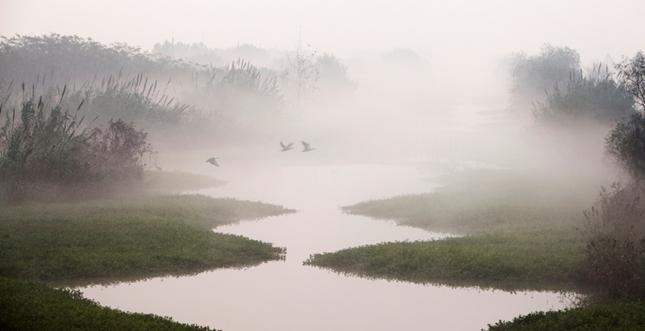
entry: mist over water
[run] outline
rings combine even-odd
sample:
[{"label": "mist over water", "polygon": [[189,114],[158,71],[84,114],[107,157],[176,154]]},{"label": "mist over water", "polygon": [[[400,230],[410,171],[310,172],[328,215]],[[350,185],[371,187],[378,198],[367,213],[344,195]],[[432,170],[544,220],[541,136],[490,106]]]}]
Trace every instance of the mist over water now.
[{"label": "mist over water", "polygon": [[[129,283],[81,288],[83,295],[104,305],[127,311],[169,316],[178,322],[208,326],[228,331],[275,330],[479,330],[493,323],[536,311],[557,310],[568,306],[560,294],[547,292],[506,292],[361,278],[303,265],[309,255],[386,242],[442,239],[451,236],[341,212],[341,207],[369,200],[432,192],[439,185],[431,180],[442,174],[484,168],[511,169],[530,174],[539,172],[560,181],[562,189],[591,188],[576,195],[595,196],[599,187],[621,177],[604,155],[604,138],[610,126],[588,123],[572,130],[536,126],[529,98],[522,106],[511,110],[511,70],[514,54],[534,54],[547,43],[579,49],[583,67],[596,60],[611,64],[635,53],[645,36],[640,15],[645,11],[645,3],[639,0],[599,1],[549,1],[530,4],[511,0],[443,2],[303,2],[282,0],[272,3],[206,1],[112,1],[110,5],[74,0],[49,2],[8,0],[0,4],[0,36],[59,34],[77,35],[106,43],[125,43],[151,53],[156,42],[171,48],[167,61],[194,62],[213,71],[191,72],[126,72],[119,84],[140,76],[159,83],[162,96],[189,105],[195,119],[177,126],[131,120],[149,133],[148,140],[158,153],[151,163],[164,171],[183,171],[211,176],[227,182],[223,186],[185,193],[264,202],[296,209],[297,213],[218,227],[215,232],[238,235],[286,248],[286,260],[242,269],[220,269],[183,277],[163,277]],[[296,52],[312,64],[324,54],[338,61],[326,77],[321,69],[317,88],[305,89],[314,79],[290,87],[288,64]],[[238,69],[246,61],[262,83],[275,82],[275,91],[239,88],[240,82],[217,85],[236,63]],[[92,79],[54,71],[48,78],[76,88]],[[205,54],[180,53],[179,43],[201,49]],[[28,81],[33,76],[28,67],[18,75]],[[281,152],[281,143],[294,145],[292,150]],[[90,64],[91,75],[118,75],[96,71]],[[74,73],[86,70],[73,60]],[[218,167],[204,161],[216,156]],[[314,150],[304,152],[304,141]],[[9,84],[0,79],[0,89]]]},{"label": "mist over water", "polygon": [[393,195],[430,192],[437,185],[421,180],[418,169],[412,165],[334,164],[330,165],[248,167],[233,173],[221,171],[230,182],[221,187],[198,191],[213,196],[265,201],[299,209],[298,213],[219,227],[213,231],[241,235],[287,248],[286,261],[272,262],[241,270],[216,270],[189,277],[163,278],[106,287],[94,286],[82,289],[85,296],[119,309],[170,316],[177,321],[210,326],[227,330],[367,330],[390,330],[403,327],[412,330],[478,330],[498,319],[511,319],[515,316],[538,310],[560,309],[565,306],[555,293],[520,292],[512,294],[508,292],[470,289],[454,289],[447,287],[351,277],[301,264],[310,254],[336,251],[344,248],[390,241],[439,239],[447,236],[413,228],[398,226],[392,222],[343,214],[337,207],[370,199],[385,198]]}]

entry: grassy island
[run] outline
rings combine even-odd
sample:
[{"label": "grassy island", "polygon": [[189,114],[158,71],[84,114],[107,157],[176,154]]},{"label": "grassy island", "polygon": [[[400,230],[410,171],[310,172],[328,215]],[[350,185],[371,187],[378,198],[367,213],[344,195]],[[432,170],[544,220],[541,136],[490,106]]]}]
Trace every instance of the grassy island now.
[{"label": "grassy island", "polygon": [[581,277],[585,243],[578,229],[584,220],[583,210],[593,203],[593,197],[570,194],[573,187],[563,183],[561,179],[497,170],[477,170],[439,179],[446,185],[429,194],[399,196],[387,199],[362,202],[355,205],[343,207],[344,212],[382,219],[394,219],[399,225],[417,227],[436,232],[452,233],[458,236],[443,240],[408,242],[392,242],[345,249],[337,252],[313,255],[304,264],[328,268],[341,272],[364,276],[427,283],[438,283],[457,286],[483,286],[510,290],[527,289],[541,289],[564,290],[574,288]]},{"label": "grassy island", "polygon": [[[212,229],[225,224],[294,212],[283,207],[257,202],[213,198],[200,195],[142,195],[108,199],[53,204],[33,203],[3,207],[0,211],[0,329],[23,330],[49,329],[80,330],[141,330],[210,330],[203,327],[181,324],[159,316],[127,313],[104,307],[82,297],[79,292],[53,288],[49,286],[75,286],[96,283],[113,283],[169,275],[188,275],[216,268],[245,267],[284,258],[285,248],[239,236],[216,233]],[[164,192],[177,174],[167,176],[156,174],[156,188]],[[184,178],[204,179],[186,174],[180,174]]]}]

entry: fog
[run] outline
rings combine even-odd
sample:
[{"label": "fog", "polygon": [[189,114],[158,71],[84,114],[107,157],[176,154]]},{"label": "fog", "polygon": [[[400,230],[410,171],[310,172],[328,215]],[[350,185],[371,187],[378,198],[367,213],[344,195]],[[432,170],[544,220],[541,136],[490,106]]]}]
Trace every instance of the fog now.
[{"label": "fog", "polygon": [[604,59],[607,54],[615,58],[625,55],[631,56],[640,46],[635,41],[645,38],[639,14],[645,9],[643,2],[636,0],[602,1],[558,1],[552,0],[530,3],[507,0],[481,1],[301,1],[283,0],[270,2],[197,0],[185,2],[167,0],[159,1],[63,1],[3,0],[0,5],[0,34],[4,36],[57,33],[91,38],[102,43],[123,42],[149,50],[157,42],[173,39],[187,43],[203,42],[211,47],[226,48],[245,43],[271,49],[288,50],[294,47],[301,35],[303,42],[323,52],[330,52],[344,59],[363,57],[397,48],[412,48],[431,63],[436,76],[445,84],[447,78],[460,89],[464,85],[489,86],[488,80],[496,61],[512,52],[523,51],[534,54],[543,43],[568,46],[581,52],[584,62]]},{"label": "fog", "polygon": [[[302,268],[301,262],[309,254],[320,253],[309,248],[332,250],[390,240],[415,240],[441,237],[418,229],[402,229],[393,224],[366,225],[374,220],[339,213],[338,206],[397,195],[431,192],[437,186],[424,180],[443,174],[479,168],[508,168],[547,173],[557,178],[578,178],[595,188],[620,176],[604,155],[603,140],[612,124],[591,122],[569,127],[538,126],[532,112],[531,99],[513,100],[511,70],[518,53],[533,57],[547,44],[578,51],[581,69],[599,61],[610,65],[643,49],[645,2],[640,0],[594,1],[551,0],[531,3],[507,0],[483,1],[304,1],[282,0],[268,2],[199,0],[175,1],[0,0],[0,35],[9,38],[14,36],[75,35],[105,44],[124,43],[150,55],[157,51],[175,61],[194,62],[202,69],[198,74],[125,71],[123,81],[145,76],[166,96],[193,112],[188,126],[127,119],[148,132],[149,141],[158,153],[153,164],[162,170],[180,170],[209,175],[229,182],[225,186],[196,192],[212,196],[257,200],[298,208],[300,213],[281,217],[274,223],[257,222],[226,227],[222,231],[268,241],[296,252],[285,266],[273,263],[264,269],[219,271],[201,274],[205,288],[217,282],[233,282],[227,293],[233,301],[249,284],[236,273],[257,273],[260,279],[275,277],[297,281],[349,282],[348,289],[367,284],[355,279],[338,281],[338,275],[319,274],[296,279],[295,273],[317,273]],[[530,311],[564,307],[552,292],[529,304],[524,300],[535,295],[526,293],[518,307],[505,307],[508,319]],[[133,304],[129,310],[172,315],[182,292],[153,303]],[[129,285],[110,290],[88,289],[88,296],[118,307]],[[84,84],[95,75],[111,74],[80,66],[74,77],[61,76],[59,82]],[[253,329],[256,325],[241,327],[235,323],[253,320],[241,315],[247,300],[231,309],[228,329]],[[378,288],[405,302],[409,284],[391,284],[379,281]],[[307,306],[295,307],[302,294],[293,290],[285,298],[293,309],[314,310],[318,302],[308,297]],[[235,69],[244,68],[256,85],[249,91],[239,88]],[[219,316],[205,314],[184,320],[217,326]],[[499,319],[485,316],[469,327],[482,327]],[[200,54],[180,51],[181,44],[199,47]],[[153,289],[140,296],[149,299],[162,286],[155,279]],[[424,287],[418,302],[428,299],[425,293],[448,288]],[[99,112],[99,105],[85,103],[84,110]],[[18,79],[37,79],[34,74],[26,70]],[[291,68],[300,60],[316,66]],[[299,328],[307,326],[307,315],[300,315]],[[168,281],[188,286],[194,279]],[[281,143],[292,144],[292,150],[281,151]],[[387,320],[395,324],[409,313]],[[271,291],[258,302],[271,302]],[[217,165],[203,162],[217,156]],[[146,309],[156,303],[161,307],[155,311]],[[211,287],[205,296],[221,291]],[[253,301],[258,292],[242,298]],[[346,316],[348,312],[334,311],[335,316]],[[73,99],[69,107],[75,107],[81,99]],[[255,307],[255,313],[261,314],[265,307]],[[186,309],[176,316],[192,315]],[[0,88],[9,83],[0,77]],[[427,329],[422,318],[418,329]],[[443,327],[450,330],[450,316]],[[104,116],[96,123],[105,123],[109,118]],[[280,327],[291,325],[282,318]],[[211,306],[213,299],[201,298]]]}]

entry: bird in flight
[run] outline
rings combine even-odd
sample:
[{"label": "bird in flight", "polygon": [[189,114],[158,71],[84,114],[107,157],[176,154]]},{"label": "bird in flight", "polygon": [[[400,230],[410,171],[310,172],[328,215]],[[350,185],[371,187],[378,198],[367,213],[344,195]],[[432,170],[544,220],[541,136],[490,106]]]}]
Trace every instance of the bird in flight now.
[{"label": "bird in flight", "polygon": [[289,143],[288,145],[284,145],[283,142],[279,142],[282,148],[283,153],[285,151],[291,150],[292,148],[293,143]]},{"label": "bird in flight", "polygon": [[313,150],[315,149],[313,148],[311,148],[309,143],[305,142],[306,141],[301,141],[304,147],[303,151],[301,152],[307,152]]},{"label": "bird in flight", "polygon": [[218,157],[212,157],[205,161],[213,165],[218,166],[219,166],[219,165],[216,160],[220,158]]}]

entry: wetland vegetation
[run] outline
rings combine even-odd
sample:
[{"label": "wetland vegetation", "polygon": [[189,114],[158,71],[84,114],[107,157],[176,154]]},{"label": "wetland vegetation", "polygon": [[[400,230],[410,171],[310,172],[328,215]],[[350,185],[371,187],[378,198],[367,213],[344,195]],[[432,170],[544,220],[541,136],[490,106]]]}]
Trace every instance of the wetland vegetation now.
[{"label": "wetland vegetation", "polygon": [[0,269],[3,276],[8,277],[62,283],[67,281],[88,283],[169,274],[188,274],[221,267],[246,266],[283,258],[284,249],[243,237],[214,233],[211,229],[219,225],[284,213],[292,211],[276,206],[230,199],[217,199],[196,195],[180,195],[106,200],[99,200],[81,203],[37,204],[4,208],[0,214],[0,228],[2,263]]},{"label": "wetland vegetation", "polygon": [[564,290],[573,288],[582,275],[584,240],[576,228],[580,227],[584,218],[582,210],[593,201],[593,197],[576,195],[561,187],[562,181],[534,173],[530,174],[506,170],[487,170],[481,169],[444,177],[441,181],[446,185],[432,193],[402,196],[363,202],[342,208],[348,213],[395,220],[399,225],[418,227],[431,231],[453,233],[460,236],[447,239],[422,242],[399,242],[351,248],[332,253],[314,255],[304,263],[362,275],[419,282],[467,286],[475,285],[512,290],[525,289],[541,289]]},{"label": "wetland vegetation", "polygon": [[[642,52],[616,65],[618,81],[598,64],[587,77],[576,73],[578,53],[569,49],[545,47],[539,57],[519,56],[515,65],[516,93],[521,97],[519,86],[532,87],[526,82],[534,82],[543,89],[545,82],[531,78],[534,67],[550,66],[562,73],[570,71],[567,91],[558,90],[558,80],[552,79],[554,90],[546,92],[546,101],[534,104],[535,127],[558,138],[541,147],[570,152],[566,155],[554,154],[564,164],[534,173],[523,168],[521,174],[512,170],[480,170],[458,175],[467,180],[449,181],[434,193],[363,202],[342,209],[349,213],[393,220],[402,225],[460,234],[460,237],[424,242],[397,242],[351,248],[335,252],[312,255],[304,264],[328,268],[340,272],[368,277],[463,286],[475,286],[508,289],[538,289],[567,290],[577,286],[584,295],[580,307],[559,312],[535,313],[491,326],[489,330],[625,330],[644,329],[643,320],[645,229],[643,225],[645,207],[640,198],[643,193],[643,110],[645,63]],[[622,172],[622,182],[614,182],[609,190],[602,186],[610,184],[607,177],[584,168],[586,161],[576,160],[576,152],[570,148],[560,149],[571,141],[561,140],[568,135],[589,140],[588,132],[605,133],[605,152]],[[607,124],[619,121],[611,130]],[[599,190],[600,194],[594,197],[588,194]],[[560,66],[549,63],[551,56]],[[573,143],[571,147],[580,149],[582,145]],[[599,163],[590,168],[601,168]]]},{"label": "wetland vegetation", "polygon": [[[263,203],[189,195],[157,195],[223,185],[223,181],[191,174],[160,171],[152,141],[167,152],[202,147],[209,150],[262,144],[278,131],[307,132],[300,128],[307,103],[339,107],[351,103],[356,84],[347,77],[347,68],[330,53],[317,58],[314,51],[299,44],[295,52],[287,54],[279,68],[257,67],[244,58],[218,67],[174,59],[175,42],[155,48],[171,52],[150,54],[123,44],[105,46],[87,39],[52,34],[48,36],[4,38],[0,45],[0,205],[0,328],[35,329],[52,325],[61,329],[208,329],[180,324],[153,315],[127,314],[99,306],[75,292],[48,287],[131,281],[160,275],[187,275],[217,268],[241,268],[285,258],[285,249],[244,237],[214,233],[213,227],[295,211]],[[365,277],[513,291],[528,289],[569,291],[588,286],[616,300],[642,300],[645,296],[642,280],[645,273],[642,218],[645,209],[639,199],[642,190],[644,137],[642,78],[645,74],[642,53],[616,66],[619,79],[599,64],[591,73],[582,73],[576,50],[545,45],[538,56],[515,55],[511,68],[513,107],[525,112],[532,101],[536,127],[547,132],[556,144],[545,147],[572,153],[565,163],[583,154],[578,145],[562,139],[589,130],[607,130],[620,117],[630,117],[618,123],[607,138],[606,148],[633,180],[625,185],[595,194],[607,179],[584,169],[586,158],[563,172],[547,170],[475,170],[441,178],[442,187],[433,193],[369,201],[342,208],[347,213],[394,220],[401,225],[457,234],[453,238],[423,242],[390,242],[313,255],[303,263]],[[634,329],[645,308],[639,303],[620,303],[529,315],[492,326],[490,330],[580,328],[594,324],[616,329]],[[213,60],[214,50],[177,44],[177,49],[207,60]],[[266,56],[264,50],[242,45],[239,49]],[[332,138],[342,146],[354,132]],[[312,126],[314,134],[331,130]]]}]

